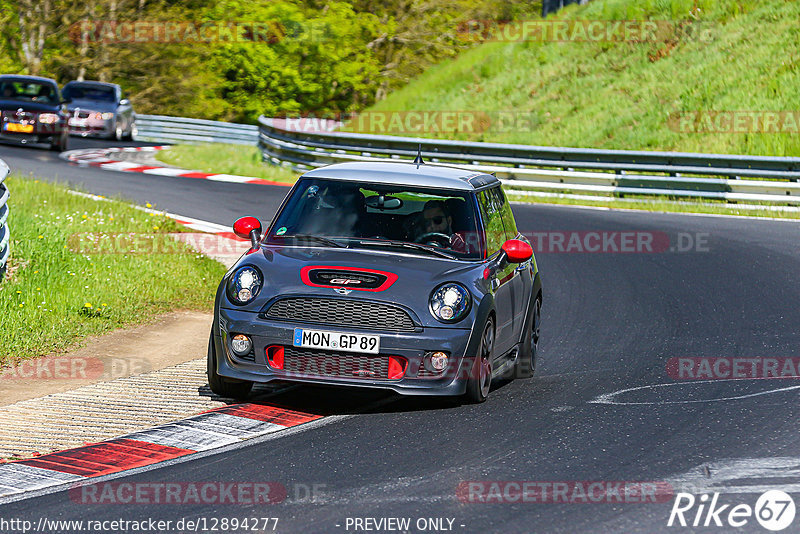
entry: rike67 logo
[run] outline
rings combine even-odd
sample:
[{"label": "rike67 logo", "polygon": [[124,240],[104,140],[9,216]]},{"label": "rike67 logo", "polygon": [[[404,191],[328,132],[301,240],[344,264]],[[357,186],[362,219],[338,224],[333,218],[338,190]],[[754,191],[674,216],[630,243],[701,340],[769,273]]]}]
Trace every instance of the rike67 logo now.
[{"label": "rike67 logo", "polygon": [[796,508],[793,498],[788,494],[779,490],[771,490],[762,494],[757,500],[753,508],[748,504],[718,504],[720,493],[713,493],[712,498],[707,494],[703,494],[698,498],[688,493],[677,493],[668,522],[668,526],[716,527],[745,527],[754,517],[762,527],[771,531],[782,531],[791,525],[795,518]]}]

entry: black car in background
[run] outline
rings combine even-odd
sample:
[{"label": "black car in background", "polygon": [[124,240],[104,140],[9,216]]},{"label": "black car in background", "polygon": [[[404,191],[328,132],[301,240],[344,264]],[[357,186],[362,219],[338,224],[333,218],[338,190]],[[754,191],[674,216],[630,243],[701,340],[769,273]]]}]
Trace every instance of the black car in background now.
[{"label": "black car in background", "polygon": [[69,123],[69,133],[73,135],[88,136],[95,136],[120,140],[126,139],[130,141],[136,133],[135,115],[130,101],[124,97],[120,86],[115,84],[92,81],[71,81],[64,86],[63,91],[64,98],[69,100],[68,109],[70,114]]},{"label": "black car in background", "polygon": [[33,76],[13,75],[0,75],[0,140],[26,143],[48,143],[51,150],[63,151],[67,149],[68,138],[67,123],[67,110],[56,82],[51,79]]}]

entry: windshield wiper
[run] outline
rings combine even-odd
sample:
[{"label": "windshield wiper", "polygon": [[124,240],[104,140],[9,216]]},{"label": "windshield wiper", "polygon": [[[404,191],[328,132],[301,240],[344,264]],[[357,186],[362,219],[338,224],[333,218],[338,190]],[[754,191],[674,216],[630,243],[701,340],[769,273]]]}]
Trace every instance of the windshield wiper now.
[{"label": "windshield wiper", "polygon": [[458,259],[458,257],[422,244],[400,241],[378,240],[371,240],[359,239],[357,243],[364,245],[374,245],[392,247],[397,247],[408,248],[427,252],[431,254],[450,259]]},{"label": "windshield wiper", "polygon": [[348,245],[343,244],[328,238],[323,237],[314,235],[304,234],[295,234],[291,235],[274,236],[276,237],[285,238],[292,238],[301,240],[314,241],[334,247],[341,248],[348,248]]}]

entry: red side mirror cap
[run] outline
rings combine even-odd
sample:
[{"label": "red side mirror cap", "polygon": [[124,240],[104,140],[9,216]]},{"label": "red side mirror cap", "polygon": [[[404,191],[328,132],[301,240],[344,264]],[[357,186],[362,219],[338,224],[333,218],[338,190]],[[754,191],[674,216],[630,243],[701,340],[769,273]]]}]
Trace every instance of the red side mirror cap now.
[{"label": "red side mirror cap", "polygon": [[253,231],[261,233],[261,222],[256,218],[251,216],[247,216],[236,220],[233,226],[234,233],[239,237],[243,239],[250,239]]},{"label": "red side mirror cap", "polygon": [[509,263],[521,263],[527,261],[532,257],[533,253],[532,247],[524,241],[516,239],[509,239],[502,246],[502,250],[506,253]]}]

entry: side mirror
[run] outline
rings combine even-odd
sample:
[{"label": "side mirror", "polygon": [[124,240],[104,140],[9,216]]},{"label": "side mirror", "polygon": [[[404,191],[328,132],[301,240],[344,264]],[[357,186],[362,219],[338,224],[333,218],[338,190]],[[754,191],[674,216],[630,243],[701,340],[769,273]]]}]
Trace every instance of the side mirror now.
[{"label": "side mirror", "polygon": [[130,103],[128,99],[126,98],[124,98],[119,101],[119,105],[124,106],[129,104]]},{"label": "side mirror", "polygon": [[250,239],[252,244],[252,248],[256,249],[261,238],[261,233],[262,229],[260,221],[256,218],[251,216],[247,216],[236,220],[233,226],[234,233],[239,237],[243,239]]},{"label": "side mirror", "polygon": [[502,249],[510,263],[522,263],[532,258],[533,252],[531,245],[522,240],[514,239],[509,239],[502,245]]}]

